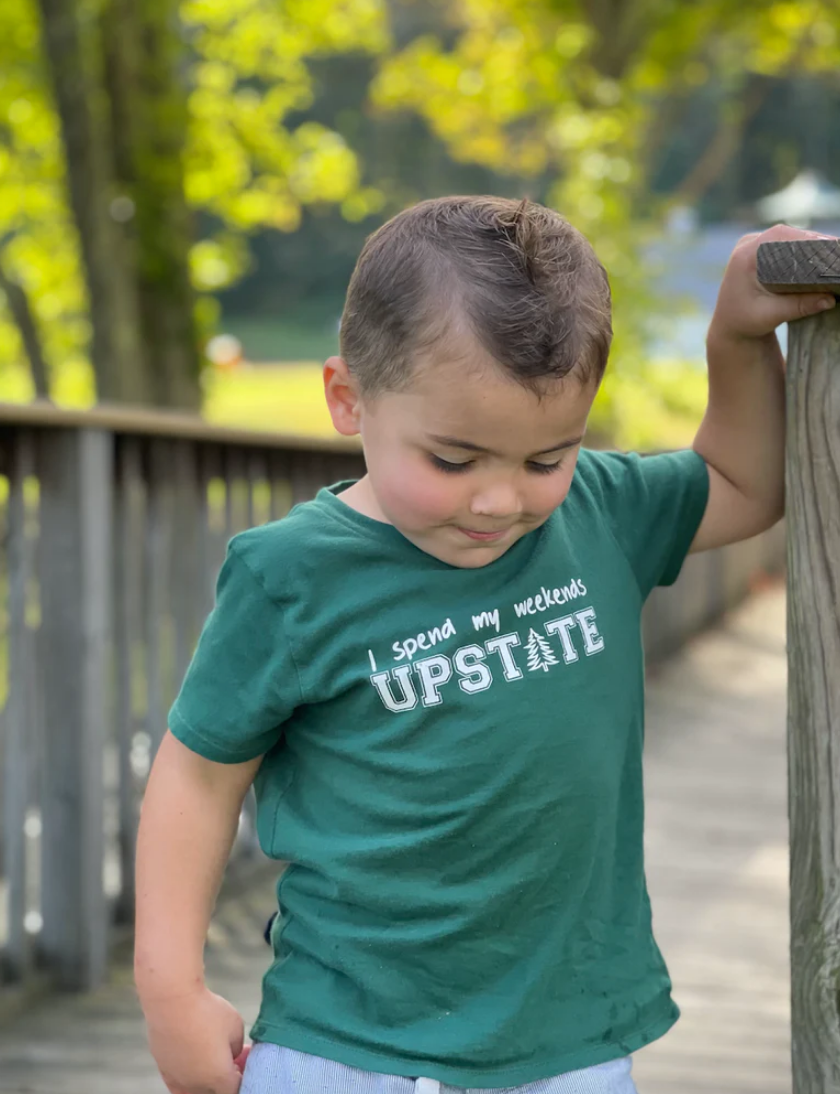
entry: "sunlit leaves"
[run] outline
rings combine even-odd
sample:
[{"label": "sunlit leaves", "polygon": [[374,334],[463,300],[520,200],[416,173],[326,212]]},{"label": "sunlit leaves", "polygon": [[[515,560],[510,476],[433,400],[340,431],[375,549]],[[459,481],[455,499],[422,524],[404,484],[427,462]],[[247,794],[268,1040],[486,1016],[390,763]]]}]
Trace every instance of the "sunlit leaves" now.
[{"label": "sunlit leaves", "polygon": [[247,248],[241,236],[229,232],[220,234],[212,239],[205,239],[193,245],[190,254],[190,267],[193,283],[201,292],[215,292],[231,284],[241,276],[248,264],[248,255]]},{"label": "sunlit leaves", "polygon": [[305,109],[313,100],[306,60],[312,56],[339,51],[381,51],[388,44],[385,0],[220,0],[184,0],[181,15],[197,58],[192,72],[186,185],[189,202],[216,215],[232,228],[247,231],[266,226],[290,232],[299,225],[301,205],[351,201],[360,189],[360,171],[355,155],[338,134],[311,123],[289,128],[287,118],[292,112]]},{"label": "sunlit leaves", "polygon": [[373,101],[382,108],[411,107],[424,115],[436,132],[448,142],[450,152],[456,159],[476,161],[488,167],[529,175],[539,175],[550,161],[550,148],[545,145],[544,130],[557,106],[570,99],[570,87],[561,70],[584,52],[589,38],[588,28],[579,21],[556,26],[539,4],[494,0],[462,0],[448,6],[449,15],[459,34],[455,48],[450,50],[438,38],[427,36],[416,39],[399,55],[388,57],[372,87]]}]

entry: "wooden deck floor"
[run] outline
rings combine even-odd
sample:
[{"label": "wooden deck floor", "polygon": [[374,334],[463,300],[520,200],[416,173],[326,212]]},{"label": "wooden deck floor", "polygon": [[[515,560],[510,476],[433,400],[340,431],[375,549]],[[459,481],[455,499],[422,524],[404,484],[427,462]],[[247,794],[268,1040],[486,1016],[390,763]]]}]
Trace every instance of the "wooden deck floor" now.
[{"label": "wooden deck floor", "polygon": [[[673,1032],[638,1055],[635,1072],[640,1094],[790,1094],[785,739],[784,601],[782,591],[769,591],[754,599],[716,631],[697,641],[652,677],[649,687],[648,746],[646,766],[648,805],[648,868],[657,935],[670,966],[683,1017]],[[55,998],[0,1030],[0,1091],[7,1094],[165,1094],[145,1047],[143,1031],[127,968],[117,968],[109,985],[88,998]],[[255,1013],[259,983],[269,955],[259,931],[273,898],[267,885],[223,906],[214,923],[208,965],[212,985],[241,1009],[247,1023]]]}]

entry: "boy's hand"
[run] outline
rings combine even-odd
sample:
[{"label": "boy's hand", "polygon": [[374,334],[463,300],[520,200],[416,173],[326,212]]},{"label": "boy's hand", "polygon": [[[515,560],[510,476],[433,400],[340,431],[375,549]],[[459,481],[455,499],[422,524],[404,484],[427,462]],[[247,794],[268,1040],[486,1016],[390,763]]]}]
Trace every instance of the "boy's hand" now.
[{"label": "boy's hand", "polygon": [[247,1053],[243,1050],[244,1026],[242,1018],[231,1004],[205,987],[193,994],[145,1003],[145,1011],[150,1049],[170,1094],[238,1094],[241,1082],[241,1072]]},{"label": "boy's hand", "polygon": [[772,334],[780,324],[809,316],[835,305],[834,297],[829,294],[783,294],[769,291],[760,284],[757,278],[757,253],[759,245],[765,242],[806,239],[833,238],[783,225],[777,225],[764,232],[744,236],[735,247],[725,271],[709,333],[710,341],[722,339],[733,341],[764,338]]}]

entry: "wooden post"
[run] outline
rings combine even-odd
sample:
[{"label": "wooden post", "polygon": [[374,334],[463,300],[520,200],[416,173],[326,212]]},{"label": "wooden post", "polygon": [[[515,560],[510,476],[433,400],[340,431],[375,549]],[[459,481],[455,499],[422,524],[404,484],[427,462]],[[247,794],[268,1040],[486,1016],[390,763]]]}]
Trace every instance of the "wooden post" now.
[{"label": "wooden post", "polygon": [[63,988],[88,989],[104,980],[110,928],[103,882],[103,759],[111,701],[109,674],[111,652],[111,614],[112,434],[92,429],[54,430],[43,438],[41,476],[41,551],[42,632],[44,644],[46,766],[44,771],[43,878],[43,949]]},{"label": "wooden post", "polygon": [[[789,325],[787,392],[788,664],[789,672],[788,721],[791,915],[792,1049],[794,1094],[840,1094],[840,307]],[[766,287],[779,292],[840,292],[840,243],[830,240],[769,242],[758,247],[758,277]]]}]

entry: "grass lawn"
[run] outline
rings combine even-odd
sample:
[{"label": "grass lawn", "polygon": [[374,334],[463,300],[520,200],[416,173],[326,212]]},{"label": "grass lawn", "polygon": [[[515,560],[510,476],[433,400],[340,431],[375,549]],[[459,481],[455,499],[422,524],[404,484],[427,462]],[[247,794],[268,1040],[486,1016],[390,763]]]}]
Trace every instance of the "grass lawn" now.
[{"label": "grass lawn", "polygon": [[245,358],[251,362],[266,363],[281,363],[307,361],[322,361],[339,351],[338,322],[340,308],[335,313],[327,318],[321,315],[310,317],[304,313],[297,321],[290,318],[276,319],[264,319],[249,317],[225,317],[220,324],[220,331],[235,336],[242,344]]},{"label": "grass lawn", "polygon": [[204,416],[207,420],[217,424],[321,437],[331,437],[336,435],[329,417],[324,396],[320,364],[303,362],[296,364],[244,366],[230,372],[215,372],[208,376],[205,388]]}]

